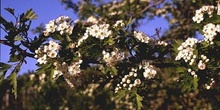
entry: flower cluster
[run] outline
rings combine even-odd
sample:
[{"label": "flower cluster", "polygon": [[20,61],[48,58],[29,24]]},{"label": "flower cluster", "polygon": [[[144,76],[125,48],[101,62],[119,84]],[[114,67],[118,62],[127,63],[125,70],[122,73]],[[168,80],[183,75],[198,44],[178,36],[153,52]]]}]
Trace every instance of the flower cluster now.
[{"label": "flower cluster", "polygon": [[208,90],[212,87],[215,82],[215,81],[212,77],[211,79],[211,83],[209,84],[205,84],[206,89]]},{"label": "flower cluster", "polygon": [[214,38],[217,34],[217,32],[220,32],[220,25],[218,24],[216,25],[212,23],[207,23],[209,24],[204,25],[203,30],[204,36],[205,38],[203,39],[211,44],[213,44],[213,40]]},{"label": "flower cluster", "polygon": [[71,62],[73,63],[69,66],[68,67],[68,73],[73,76],[81,73],[80,65],[82,62],[82,60],[80,60],[76,62]]},{"label": "flower cluster", "polygon": [[176,60],[178,60],[183,59],[184,61],[189,63],[189,65],[192,65],[194,62],[196,58],[196,54],[195,56],[193,52],[194,51],[193,47],[198,41],[197,39],[193,38],[188,38],[186,41],[181,44],[178,48],[179,52],[175,59]]},{"label": "flower cluster", "polygon": [[[204,15],[206,12],[209,16],[210,19],[213,15],[214,10],[218,9],[217,10],[217,15],[220,15],[220,10],[219,6],[220,8],[219,3],[217,7],[211,6],[213,5],[205,6],[204,6],[198,10],[196,10],[196,12],[195,16],[192,17],[194,18],[192,18],[194,22],[199,23],[201,23],[205,18],[204,19]],[[203,30],[201,31],[203,31],[204,39],[205,41],[211,44],[213,44],[213,40],[214,38],[217,34],[217,32],[220,32],[220,25],[218,24],[208,23],[203,26]]]},{"label": "flower cluster", "polygon": [[149,79],[154,78],[157,73],[157,72],[152,65],[148,64],[150,63],[145,61],[143,63],[139,65],[139,69],[143,69],[144,70],[143,74],[144,78],[145,78]]},{"label": "flower cluster", "polygon": [[83,36],[83,37],[80,38],[77,43],[76,47],[79,47],[83,42],[84,41],[89,37],[89,33],[87,29],[86,31]]},{"label": "flower cluster", "polygon": [[92,36],[96,38],[98,38],[102,40],[105,38],[110,36],[112,32],[113,31],[109,30],[109,24],[107,24],[103,23],[105,24],[102,24],[98,25],[100,24],[95,24],[91,26],[86,28],[86,32],[84,33],[83,37],[82,37],[79,39],[77,44],[76,47],[79,47],[82,43],[84,41],[90,36]]},{"label": "flower cluster", "polygon": [[91,16],[87,19],[87,23],[88,22],[96,24],[98,23],[98,19],[93,16]]},{"label": "flower cluster", "polygon": [[45,83],[46,74],[44,73],[40,75],[39,78],[40,83],[43,84]]},{"label": "flower cluster", "polygon": [[199,60],[198,67],[201,71],[202,70],[206,69],[206,64],[205,63],[209,62],[209,60],[205,55],[201,55],[201,60]]},{"label": "flower cluster", "polygon": [[77,61],[73,62],[69,65],[68,65],[64,62],[61,64],[57,63],[59,62],[54,62],[55,69],[54,74],[53,78],[54,77],[55,77],[65,74],[69,74],[73,76],[77,75],[81,73],[80,65],[82,62],[82,60]]},{"label": "flower cluster", "polygon": [[151,38],[147,36],[142,32],[140,32],[134,31],[134,37],[143,43],[149,43],[150,39]]},{"label": "flower cluster", "polygon": [[191,69],[188,69],[188,72],[194,77],[198,77],[195,71]]},{"label": "flower cluster", "polygon": [[36,53],[35,58],[37,58],[38,63],[41,64],[46,64],[48,60],[48,58],[53,58],[57,57],[58,51],[60,49],[60,45],[57,43],[53,41],[49,41],[49,45],[45,45],[42,49],[42,47],[40,47],[36,50],[35,51],[35,55]]},{"label": "flower cluster", "polygon": [[143,61],[140,65],[139,63],[139,67],[137,70],[136,68],[132,68],[130,72],[122,78],[120,83],[118,83],[115,89],[115,93],[116,93],[120,90],[123,89],[127,88],[126,89],[130,90],[135,87],[137,87],[141,84],[141,80],[137,77],[141,76],[137,74],[139,73],[137,72],[143,72],[143,74],[144,78],[149,79],[154,78],[157,73],[157,72],[152,65],[148,64],[150,63],[146,61]]},{"label": "flower cluster", "polygon": [[112,26],[117,27],[124,27],[125,25],[123,21],[121,20],[120,20],[116,21],[116,23]]},{"label": "flower cluster", "polygon": [[70,23],[71,19],[69,17],[65,16],[61,16],[55,20],[52,20],[48,22],[50,23],[46,24],[46,28],[45,26],[46,30],[45,29],[44,34],[45,36],[49,36],[49,34],[54,33],[56,31],[58,31],[61,35],[65,34],[65,33],[69,35],[72,34],[73,26],[71,26],[71,21]]},{"label": "flower cluster", "polygon": [[115,50],[110,53],[105,51],[102,52],[103,56],[103,58],[102,59],[106,62],[108,66],[112,66],[116,64],[117,62],[122,60],[125,59],[125,53],[124,52],[120,52],[119,49],[116,48]]},{"label": "flower cluster", "polygon": [[167,46],[169,44],[167,42],[163,41],[158,41],[157,43],[158,45]]},{"label": "flower cluster", "polygon": [[[80,65],[82,62],[82,60],[77,60],[79,61],[75,61],[73,62],[69,65],[64,62],[61,64],[57,63],[59,62],[54,62],[55,69],[54,71],[53,78],[59,77],[60,75],[64,75],[65,81],[66,79],[67,85],[68,83],[70,87],[76,87],[73,85],[78,85],[77,82],[80,84],[80,78],[76,78],[81,75],[81,72]],[[73,81],[74,79],[75,81],[75,82]]]},{"label": "flower cluster", "polygon": [[136,87],[140,85],[141,84],[141,80],[138,78],[137,77],[137,69],[132,68],[130,72],[128,73],[130,74],[125,75],[122,79],[120,83],[118,83],[115,89],[115,93],[116,93],[120,90],[124,88],[128,88],[126,89],[130,90],[134,87]]},{"label": "flower cluster", "polygon": [[106,23],[102,24],[99,24],[101,25],[97,24],[93,25],[89,27],[87,27],[86,31],[88,34],[89,35],[94,36],[92,37],[98,38],[102,40],[105,38],[110,36],[112,32],[113,31],[109,30],[109,24],[104,24]]},{"label": "flower cluster", "polygon": [[204,20],[204,14],[206,13],[210,16],[208,17],[212,17],[212,14],[214,10],[214,6],[210,5],[211,6],[204,6],[201,8],[197,10],[196,11],[195,17],[194,15],[193,18],[192,18],[194,22],[199,23]]},{"label": "flower cluster", "polygon": [[[209,62],[209,59],[207,58],[208,57],[202,54],[200,57],[201,58],[196,58],[198,57],[194,54],[193,50],[194,52],[194,48],[193,48],[196,43],[198,43],[198,40],[194,38],[188,38],[185,42],[181,43],[183,44],[178,47],[179,52],[178,55],[177,55],[175,60],[178,60],[183,59],[186,63],[187,61],[189,65],[193,65],[196,61],[197,63],[196,59],[200,59],[197,64],[199,70],[203,70],[206,69],[206,63]],[[189,68],[188,71],[192,76],[197,77],[196,72],[197,71],[192,70],[194,69]]]}]

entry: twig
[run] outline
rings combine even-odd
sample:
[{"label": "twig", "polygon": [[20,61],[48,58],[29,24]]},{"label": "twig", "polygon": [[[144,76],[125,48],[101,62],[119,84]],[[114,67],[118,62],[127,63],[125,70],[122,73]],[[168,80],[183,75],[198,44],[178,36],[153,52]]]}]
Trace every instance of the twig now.
[{"label": "twig", "polygon": [[148,9],[161,3],[165,1],[166,0],[160,0],[153,3],[153,4],[146,7],[138,14],[141,14],[148,10]]},{"label": "twig", "polygon": [[0,44],[3,44],[8,46],[12,48],[15,48],[18,52],[22,54],[22,56],[27,57],[29,57],[34,58],[34,54],[28,52],[22,49],[18,46],[12,43],[11,43],[7,40],[1,40],[0,38]]}]

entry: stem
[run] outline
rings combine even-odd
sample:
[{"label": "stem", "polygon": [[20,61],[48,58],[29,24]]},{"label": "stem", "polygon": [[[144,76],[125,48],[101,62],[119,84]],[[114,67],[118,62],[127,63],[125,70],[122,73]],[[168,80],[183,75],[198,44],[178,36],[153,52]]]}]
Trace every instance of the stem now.
[{"label": "stem", "polygon": [[154,6],[158,5],[166,0],[160,0],[153,3],[153,4],[146,7],[138,14],[141,14],[148,10],[150,8]]},{"label": "stem", "polygon": [[20,53],[21,53],[21,55],[25,57],[29,57],[34,58],[34,54],[30,53],[25,50],[22,49],[18,46],[12,43],[7,40],[1,40],[0,38],[0,44],[3,44],[15,49]]}]

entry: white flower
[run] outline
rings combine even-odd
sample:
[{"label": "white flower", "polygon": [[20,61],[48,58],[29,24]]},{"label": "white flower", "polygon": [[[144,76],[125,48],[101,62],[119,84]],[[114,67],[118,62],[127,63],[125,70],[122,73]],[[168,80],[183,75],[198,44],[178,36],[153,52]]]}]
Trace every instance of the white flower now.
[{"label": "white flower", "polygon": [[41,52],[41,48],[37,48],[39,49],[35,50],[35,54],[40,54]]},{"label": "white flower", "polygon": [[57,43],[51,40],[50,42],[49,40],[49,44],[48,49],[51,50],[59,50],[60,49],[60,45]]},{"label": "white flower", "polygon": [[204,40],[210,42],[212,42],[214,38],[214,36],[216,36],[217,35],[218,27],[217,27],[213,24],[211,23],[206,24],[203,28],[204,36],[205,37]]},{"label": "white flower", "polygon": [[125,82],[127,80],[124,78],[122,78],[122,82]]},{"label": "white flower", "polygon": [[87,22],[90,22],[96,24],[98,23],[97,17],[96,19],[94,16],[90,16],[87,20]]},{"label": "white flower", "polygon": [[208,90],[212,87],[210,85],[206,85],[206,89]]},{"label": "white flower", "polygon": [[130,79],[127,79],[126,83],[129,83],[127,84],[131,83],[131,80]]},{"label": "white flower", "polygon": [[69,66],[68,67],[68,72],[72,75],[76,75],[80,73],[81,73],[80,65],[82,62],[82,60],[77,61],[79,62],[71,62],[73,63]]},{"label": "white flower", "polygon": [[58,70],[56,70],[55,68],[54,73],[52,77],[54,78],[58,77],[63,74],[62,71]]},{"label": "white flower", "polygon": [[95,24],[95,25],[90,26],[92,27],[88,27],[86,32],[90,33],[88,34],[90,35],[97,38],[101,39],[101,40],[107,37],[109,37],[112,32],[110,32],[112,31],[107,28],[109,28],[109,24],[103,24],[99,25]]},{"label": "white flower", "polygon": [[144,43],[149,43],[150,39],[150,38],[143,33],[141,32],[134,31],[134,37],[140,41]]},{"label": "white flower", "polygon": [[121,20],[120,20],[116,21],[116,23],[112,26],[117,27],[124,27],[125,25],[123,21]]},{"label": "white flower", "polygon": [[202,20],[203,22],[204,18],[202,13],[198,13],[192,18],[194,22],[199,23],[201,23]]},{"label": "white flower", "polygon": [[158,41],[158,45],[168,46],[167,45],[169,44],[164,41]]},{"label": "white flower", "polygon": [[60,24],[59,24],[57,28],[57,31],[62,31],[69,27],[67,23],[68,22],[64,22]]},{"label": "white flower", "polygon": [[102,52],[103,56],[103,58],[102,59],[106,62],[108,66],[112,66],[116,63],[124,59],[125,57],[125,53],[124,52],[120,52],[117,48],[115,50],[110,53],[105,51]]},{"label": "white flower", "polygon": [[201,62],[198,63],[198,67],[200,70],[204,70],[206,67],[205,63]]},{"label": "white flower", "polygon": [[134,84],[136,85],[140,85],[141,84],[141,80],[139,79],[135,79]]},{"label": "white flower", "polygon": [[65,34],[66,32],[68,35],[72,34],[73,26],[71,26],[70,18],[66,16],[61,16],[55,20],[51,20],[47,25],[46,23],[46,31],[44,31],[44,35],[47,36],[49,36],[49,33],[54,33],[55,31],[59,31],[61,35]]},{"label": "white flower", "polygon": [[51,51],[47,53],[50,58],[55,58],[57,56],[57,52],[55,50],[51,50]]},{"label": "white flower", "polygon": [[193,49],[194,45],[199,41],[197,39],[193,38],[187,38],[189,39],[185,39],[187,40],[181,44],[177,49],[179,50],[179,52],[175,59],[176,60],[178,60],[183,59],[184,61],[189,63],[189,65],[192,65],[194,62],[196,58],[196,54],[195,56],[193,52],[195,50]]},{"label": "white flower", "polygon": [[47,45],[45,45],[43,50],[45,51],[42,51],[46,53],[50,50],[49,49]]},{"label": "white flower", "polygon": [[187,45],[183,47],[186,47],[188,46],[193,47],[198,41],[198,40],[194,38],[189,38],[185,41],[185,45]]},{"label": "white flower", "polygon": [[66,34],[71,35],[73,30],[73,27],[72,26],[68,27],[65,31],[65,33],[68,33]]},{"label": "white flower", "polygon": [[40,75],[39,78],[40,82],[43,83],[45,82],[46,73],[45,75],[44,73]]},{"label": "white flower", "polygon": [[210,16],[208,17],[212,17],[212,14],[214,10],[214,6],[203,6],[203,7],[197,10],[196,11],[195,16],[192,17],[194,18],[192,18],[194,22],[198,23],[202,23],[200,22],[204,20],[204,14],[206,13]]},{"label": "white flower", "polygon": [[57,26],[55,25],[54,20],[51,20],[51,22],[50,20],[48,24],[46,24],[46,32],[50,33],[51,31],[51,33],[55,32]]},{"label": "white flower", "polygon": [[76,47],[79,47],[83,42],[84,41],[89,37],[88,32],[84,33],[84,36],[78,40],[78,43],[77,43]]},{"label": "white flower", "polygon": [[45,31],[43,31],[44,35],[45,36],[49,36],[49,32]]},{"label": "white flower", "polygon": [[144,78],[145,78],[149,79],[154,78],[157,73],[157,72],[152,65],[148,64],[150,63],[145,61],[140,65],[144,65],[142,67],[144,70],[143,74]]},{"label": "white flower", "polygon": [[45,53],[43,56],[38,58],[37,60],[39,63],[40,64],[46,64],[47,62],[47,57]]},{"label": "white flower", "polygon": [[29,79],[30,77],[31,82],[34,78],[36,76],[34,74],[30,74]]},{"label": "white flower", "polygon": [[217,15],[220,15],[220,3],[218,3],[217,6]]}]

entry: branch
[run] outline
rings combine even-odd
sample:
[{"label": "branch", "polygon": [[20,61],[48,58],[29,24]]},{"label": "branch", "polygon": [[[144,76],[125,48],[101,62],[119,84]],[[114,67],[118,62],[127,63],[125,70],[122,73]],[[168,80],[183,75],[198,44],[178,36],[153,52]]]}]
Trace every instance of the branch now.
[{"label": "branch", "polygon": [[166,0],[160,0],[153,3],[153,4],[146,7],[138,14],[141,14],[148,10],[148,9],[161,3],[165,1]]},{"label": "branch", "polygon": [[34,58],[34,54],[30,53],[25,50],[22,49],[18,46],[14,44],[7,40],[1,40],[0,38],[0,44],[3,44],[8,46],[12,48],[15,48],[21,55],[25,57],[29,57]]}]

